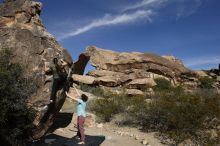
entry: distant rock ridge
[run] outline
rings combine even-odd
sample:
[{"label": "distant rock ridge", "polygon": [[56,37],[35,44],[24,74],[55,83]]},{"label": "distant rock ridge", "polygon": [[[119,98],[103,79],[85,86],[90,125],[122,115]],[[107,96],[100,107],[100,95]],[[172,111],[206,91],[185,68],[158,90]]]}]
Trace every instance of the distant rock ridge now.
[{"label": "distant rock ridge", "polygon": [[85,53],[81,54],[81,56],[86,56],[83,58],[89,58],[90,63],[97,69],[89,71],[88,75],[98,78],[103,78],[99,80],[101,81],[108,80],[112,82],[115,82],[114,86],[120,85],[128,81],[136,79],[147,78],[156,77],[154,78],[160,77],[164,77],[171,80],[175,83],[180,79],[182,74],[189,72],[191,72],[191,70],[185,67],[182,62],[177,59],[173,57],[162,57],[158,55],[154,54],[146,53],[133,52],[129,53],[125,52],[120,53],[105,49],[103,49],[93,46],[87,48]]},{"label": "distant rock ridge", "polygon": [[[73,76],[73,81],[80,83],[102,87],[106,89],[110,89],[114,92],[120,88],[126,88],[126,90],[132,90],[132,93],[140,95],[144,90],[152,93],[152,89],[156,84],[154,80],[158,78],[162,78],[167,80],[171,82],[173,86],[182,85],[190,90],[197,88],[199,85],[199,78],[204,78],[202,77],[208,76],[208,72],[202,71],[194,71],[189,69],[178,59],[173,56],[161,56],[154,54],[149,53],[131,52],[117,52],[106,49],[99,48],[95,46],[88,46],[84,54],[83,52],[80,56],[79,61],[85,63],[80,67],[84,70],[88,61],[96,68],[85,75],[81,74],[82,75]],[[208,77],[212,78],[211,76]],[[130,91],[127,92],[131,93]]]}]

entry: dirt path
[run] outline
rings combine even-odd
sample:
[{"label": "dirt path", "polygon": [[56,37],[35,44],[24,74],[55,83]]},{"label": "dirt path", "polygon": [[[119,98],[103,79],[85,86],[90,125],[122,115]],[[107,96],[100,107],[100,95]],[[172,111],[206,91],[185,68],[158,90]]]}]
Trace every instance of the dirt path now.
[{"label": "dirt path", "polygon": [[[159,140],[154,137],[154,133],[144,133],[139,131],[138,129],[126,127],[117,127],[116,125],[110,124],[98,124],[100,125],[95,125],[92,127],[86,127],[86,132],[85,130],[86,136],[86,146],[144,146],[143,141],[144,140],[145,140],[148,146],[165,146],[159,142]],[[74,137],[76,134],[76,129],[72,120],[72,114],[66,113],[61,113],[55,123],[51,131],[51,133],[42,138],[42,139],[31,144],[28,146],[77,146],[78,140]]]}]

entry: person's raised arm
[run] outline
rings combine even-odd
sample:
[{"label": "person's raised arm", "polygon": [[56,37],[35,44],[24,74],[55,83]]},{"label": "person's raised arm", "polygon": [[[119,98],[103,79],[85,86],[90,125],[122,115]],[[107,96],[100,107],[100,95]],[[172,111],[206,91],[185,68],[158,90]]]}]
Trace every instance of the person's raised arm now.
[{"label": "person's raised arm", "polygon": [[67,92],[65,92],[67,96],[74,100],[78,102],[81,100],[72,96]]},{"label": "person's raised arm", "polygon": [[78,96],[80,97],[81,95],[75,87],[73,85],[73,87],[75,90]]}]

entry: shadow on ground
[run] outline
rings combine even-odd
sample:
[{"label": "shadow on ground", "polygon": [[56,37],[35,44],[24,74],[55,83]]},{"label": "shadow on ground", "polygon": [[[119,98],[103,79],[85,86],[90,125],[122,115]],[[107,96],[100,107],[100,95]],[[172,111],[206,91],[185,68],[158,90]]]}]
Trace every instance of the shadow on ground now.
[{"label": "shadow on ground", "polygon": [[[31,146],[77,146],[79,141],[79,139],[78,141],[75,137],[71,138],[68,138],[53,134],[49,135],[44,137],[40,140],[31,144],[28,145]],[[100,146],[105,139],[105,137],[103,136],[92,136],[86,135],[86,142],[85,146]],[[54,141],[50,143],[46,144],[44,141],[46,140],[44,139],[49,139],[53,140],[54,138]]]},{"label": "shadow on ground", "polygon": [[[54,123],[48,131],[47,133],[52,133],[50,134],[46,134],[48,135],[41,138],[41,139],[32,143],[29,143],[28,146],[77,146],[79,141],[79,140],[74,137],[70,138],[64,137],[54,134],[52,134],[56,129],[60,128],[64,128],[68,126],[71,122],[73,114],[74,113],[59,113],[55,119]],[[103,136],[94,136],[86,135],[86,142],[85,146],[100,146],[101,144],[105,139],[105,137]],[[45,139],[49,140],[53,140],[53,141],[49,143],[45,143]]]},{"label": "shadow on ground", "polygon": [[56,117],[53,124],[50,129],[49,129],[47,133],[51,133],[55,131],[56,129],[68,127],[67,126],[71,123],[72,117],[74,113],[59,113]]}]

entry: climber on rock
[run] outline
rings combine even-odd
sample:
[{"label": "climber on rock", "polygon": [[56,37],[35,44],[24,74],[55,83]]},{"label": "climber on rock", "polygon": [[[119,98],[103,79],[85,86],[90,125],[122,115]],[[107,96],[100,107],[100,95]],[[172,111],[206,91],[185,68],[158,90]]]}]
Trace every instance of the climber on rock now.
[{"label": "climber on rock", "polygon": [[56,58],[53,59],[53,63],[50,67],[50,70],[53,76],[52,85],[51,90],[50,103],[55,103],[56,101],[56,94],[58,90],[58,89],[62,88],[62,86],[65,81],[67,76],[66,72],[65,72],[63,67],[58,64],[58,59]]}]

